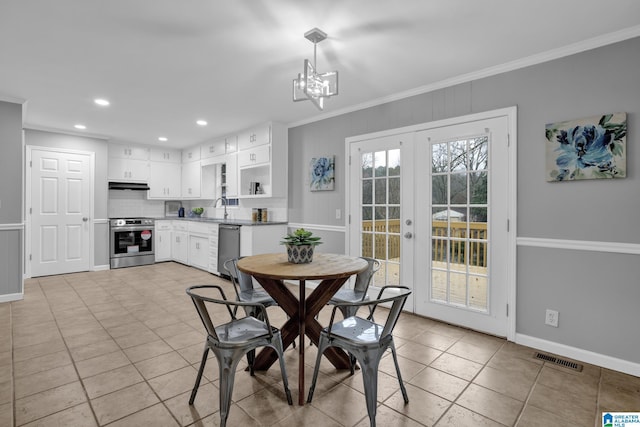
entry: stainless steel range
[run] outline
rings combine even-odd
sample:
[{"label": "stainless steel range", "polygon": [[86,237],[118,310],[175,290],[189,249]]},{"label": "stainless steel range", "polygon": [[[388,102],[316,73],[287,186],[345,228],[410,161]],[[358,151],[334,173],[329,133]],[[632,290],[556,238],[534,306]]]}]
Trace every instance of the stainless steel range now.
[{"label": "stainless steel range", "polygon": [[127,267],[151,264],[155,262],[154,247],[154,236],[155,220],[150,218],[121,218],[117,219],[110,219],[110,264],[111,268],[116,268]]}]

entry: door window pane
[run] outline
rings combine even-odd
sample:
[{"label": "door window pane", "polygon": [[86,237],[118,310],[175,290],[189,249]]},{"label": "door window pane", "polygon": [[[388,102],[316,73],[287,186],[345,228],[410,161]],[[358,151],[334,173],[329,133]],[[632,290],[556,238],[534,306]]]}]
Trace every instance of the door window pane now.
[{"label": "door window pane", "polygon": [[400,246],[401,242],[400,233],[401,174],[400,149],[361,154],[362,174],[361,182],[362,196],[362,244],[361,251],[362,255],[378,259],[381,263],[381,267],[375,275],[373,285],[378,286],[400,283]]},{"label": "door window pane", "polygon": [[487,299],[487,247],[489,243],[487,238],[488,188],[488,138],[483,136],[466,140],[457,140],[446,143],[433,144],[431,152],[433,168],[431,183],[432,201],[431,217],[432,227],[432,272],[431,299],[453,305],[481,311],[488,311]]}]

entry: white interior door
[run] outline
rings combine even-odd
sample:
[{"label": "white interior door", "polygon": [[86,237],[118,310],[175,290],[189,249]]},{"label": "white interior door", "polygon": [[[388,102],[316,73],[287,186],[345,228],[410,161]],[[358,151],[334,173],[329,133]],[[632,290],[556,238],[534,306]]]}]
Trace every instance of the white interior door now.
[{"label": "white interior door", "polygon": [[426,166],[423,172],[416,175],[416,211],[420,213],[416,221],[416,232],[422,244],[416,247],[416,274],[421,284],[416,290],[416,313],[500,336],[507,336],[507,305],[509,266],[509,216],[509,173],[508,119],[504,116],[495,118],[464,123],[421,131],[416,134],[416,161]]},{"label": "white interior door", "polygon": [[31,205],[27,211],[30,212],[31,256],[30,268],[32,277],[83,271],[89,271],[91,263],[91,228],[93,180],[93,159],[92,154],[42,149],[32,149],[29,160],[30,168],[30,196]]},{"label": "white interior door", "polygon": [[391,284],[401,284],[413,289],[412,299],[405,304],[405,309],[432,318],[513,339],[515,332],[515,321],[508,319],[508,301],[515,301],[515,220],[509,232],[510,213],[515,213],[515,151],[509,147],[509,129],[515,126],[515,108],[406,128],[395,136],[389,133],[347,140],[350,158],[347,202],[349,217],[347,241],[349,254],[373,257],[381,261],[382,267],[373,280],[373,296],[376,288]]}]

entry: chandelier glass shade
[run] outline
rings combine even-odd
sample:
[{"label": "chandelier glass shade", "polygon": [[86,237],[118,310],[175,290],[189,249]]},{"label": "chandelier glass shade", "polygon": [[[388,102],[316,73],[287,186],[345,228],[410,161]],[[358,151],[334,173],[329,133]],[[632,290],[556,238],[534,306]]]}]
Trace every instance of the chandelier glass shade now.
[{"label": "chandelier glass shade", "polygon": [[319,29],[315,28],[305,33],[305,37],[314,43],[314,54],[313,63],[307,59],[304,60],[303,71],[293,81],[293,102],[309,100],[319,109],[323,111],[325,99],[338,94],[338,72],[334,71],[323,73],[317,72],[316,63],[316,47],[317,43],[325,39],[327,35]]}]

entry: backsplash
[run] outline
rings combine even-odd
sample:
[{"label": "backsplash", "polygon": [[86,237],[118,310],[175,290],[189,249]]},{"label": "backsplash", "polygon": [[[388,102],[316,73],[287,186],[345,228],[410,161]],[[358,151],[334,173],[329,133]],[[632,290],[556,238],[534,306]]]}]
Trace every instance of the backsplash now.
[{"label": "backsplash", "polygon": [[[109,218],[136,217],[144,217],[161,218],[165,216],[165,202],[161,200],[148,200],[146,191],[131,191],[109,190],[108,211]],[[273,198],[263,199],[240,199],[240,206],[228,206],[227,210],[229,219],[251,220],[251,214],[252,208],[267,208],[269,213],[269,221],[287,221],[287,212],[286,199]],[[205,209],[203,216],[213,218],[223,218],[224,209],[219,201],[215,209],[213,205],[215,200],[183,200],[182,204],[187,215],[192,207],[201,207]]]},{"label": "backsplash", "polygon": [[158,200],[147,200],[145,191],[133,191],[109,190],[108,211],[109,218],[134,217],[153,217],[158,218],[164,216],[164,201]]}]

